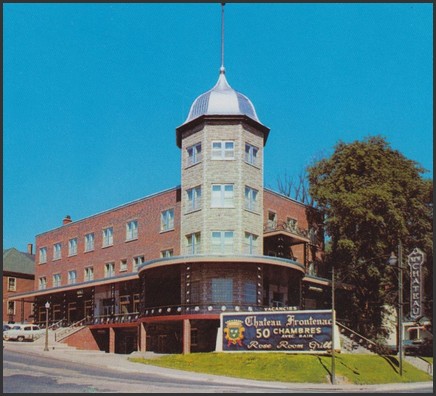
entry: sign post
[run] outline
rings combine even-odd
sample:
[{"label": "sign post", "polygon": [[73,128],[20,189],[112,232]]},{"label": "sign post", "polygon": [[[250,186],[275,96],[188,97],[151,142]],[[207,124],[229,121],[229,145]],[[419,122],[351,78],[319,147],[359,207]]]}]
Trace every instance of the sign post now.
[{"label": "sign post", "polygon": [[410,317],[413,319],[417,319],[423,315],[422,302],[423,291],[422,274],[422,266],[425,260],[425,255],[419,248],[415,248],[412,252],[408,257],[408,264],[410,267]]}]

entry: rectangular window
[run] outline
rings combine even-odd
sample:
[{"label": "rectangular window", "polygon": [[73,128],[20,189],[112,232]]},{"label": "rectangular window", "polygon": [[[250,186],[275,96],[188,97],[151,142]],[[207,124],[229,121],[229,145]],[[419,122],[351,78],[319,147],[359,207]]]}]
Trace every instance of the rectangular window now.
[{"label": "rectangular window", "polygon": [[69,240],[69,245],[68,243],[69,251],[69,256],[77,255],[77,238],[73,238]]},{"label": "rectangular window", "polygon": [[213,141],[212,143],[212,147],[211,158],[214,160],[223,160],[234,159],[234,142],[232,141]]},{"label": "rectangular window", "polygon": [[112,227],[108,227],[110,228],[103,229],[103,245],[101,246],[105,247],[113,245],[113,229]]},{"label": "rectangular window", "polygon": [[128,267],[127,264],[127,260],[124,259],[120,261],[120,272],[124,272],[127,271]]},{"label": "rectangular window", "polygon": [[250,187],[246,186],[245,189],[245,208],[252,211],[258,211],[258,190],[254,189]]},{"label": "rectangular window", "polygon": [[234,235],[233,231],[213,231],[212,234],[211,249],[213,254],[229,254],[233,253]]},{"label": "rectangular window", "polygon": [[94,278],[94,271],[93,267],[88,267],[84,269],[84,280],[87,281],[92,281]]},{"label": "rectangular window", "polygon": [[190,166],[195,164],[201,161],[202,159],[201,142],[197,144],[189,147],[187,149],[188,158],[187,156],[187,166]]},{"label": "rectangular window", "polygon": [[259,149],[258,148],[247,143],[245,145],[245,161],[250,164],[253,165],[258,166],[258,153]]},{"label": "rectangular window", "polygon": [[163,211],[161,214],[161,231],[166,231],[174,229],[174,209],[170,209]]},{"label": "rectangular window", "polygon": [[77,274],[76,270],[70,270],[72,271],[68,271],[68,284],[75,284],[77,280]]},{"label": "rectangular window", "polygon": [[211,207],[234,207],[233,199],[234,195],[233,188],[233,184],[213,184],[212,186],[211,203]]},{"label": "rectangular window", "polygon": [[277,215],[276,213],[272,211],[268,211],[268,229],[271,230],[275,230],[277,227]]},{"label": "rectangular window", "polygon": [[212,303],[233,303],[233,280],[226,278],[213,278],[212,281]]},{"label": "rectangular window", "polygon": [[128,241],[133,240],[138,238],[138,224],[136,220],[132,221],[129,221],[126,225],[126,241]]},{"label": "rectangular window", "polygon": [[61,274],[57,273],[59,274],[54,274],[53,277],[53,287],[57,287],[61,286]]},{"label": "rectangular window", "polygon": [[168,249],[161,251],[161,257],[163,258],[168,257],[172,257],[173,255],[173,249]]},{"label": "rectangular window", "polygon": [[189,212],[197,210],[201,208],[201,187],[199,186],[187,190],[187,212]]},{"label": "rectangular window", "polygon": [[115,265],[112,261],[111,263],[106,263],[104,269],[104,277],[107,278],[115,276]]},{"label": "rectangular window", "polygon": [[61,243],[55,243],[53,249],[53,260],[56,260],[61,259]]},{"label": "rectangular window", "polygon": [[256,254],[257,250],[257,244],[258,236],[247,232],[245,234],[245,242],[244,240],[245,246],[244,253],[247,254],[251,255]]},{"label": "rectangular window", "polygon": [[40,264],[48,262],[47,261],[47,248],[45,247],[43,247],[39,249],[39,262]]},{"label": "rectangular window", "polygon": [[144,256],[138,256],[133,258],[133,270],[134,272],[137,271],[139,266],[144,263]]},{"label": "rectangular window", "polygon": [[297,219],[292,218],[288,217],[287,220],[287,227],[288,231],[292,232],[293,233],[297,233],[297,223],[298,225]]},{"label": "rectangular window", "polygon": [[255,304],[257,296],[256,291],[256,282],[252,281],[244,281],[243,286],[243,293],[242,300],[243,298],[243,303],[250,304]]},{"label": "rectangular window", "polygon": [[191,255],[200,254],[201,252],[201,238],[200,233],[194,233],[186,236],[187,246],[187,254],[193,254]]},{"label": "rectangular window", "polygon": [[8,315],[15,315],[16,313],[16,306],[15,301],[8,301]]},{"label": "rectangular window", "polygon": [[8,277],[8,291],[16,291],[16,278],[14,277]]},{"label": "rectangular window", "polygon": [[85,252],[93,251],[94,249],[94,233],[89,233],[85,235]]},{"label": "rectangular window", "polygon": [[40,290],[42,290],[47,288],[47,281],[46,277],[41,277],[41,279],[40,277],[38,281],[39,289]]}]

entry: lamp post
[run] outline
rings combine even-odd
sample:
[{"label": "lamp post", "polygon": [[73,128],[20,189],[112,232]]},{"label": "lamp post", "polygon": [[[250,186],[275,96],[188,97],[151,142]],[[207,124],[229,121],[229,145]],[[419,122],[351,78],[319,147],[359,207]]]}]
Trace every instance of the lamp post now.
[{"label": "lamp post", "polygon": [[45,304],[46,312],[46,325],[45,340],[45,344],[44,351],[49,351],[48,346],[48,316],[50,305],[51,304],[47,301]]},{"label": "lamp post", "polygon": [[[388,260],[389,265],[398,270],[398,316],[398,343],[399,365],[399,372],[401,377],[403,374],[403,277],[402,254],[402,246],[401,241],[398,246],[398,260],[393,251],[391,255]],[[398,266],[396,265],[398,261]]]},{"label": "lamp post", "polygon": [[335,385],[335,331],[335,278],[334,263],[332,266],[332,339],[331,370],[331,379],[332,385]]}]

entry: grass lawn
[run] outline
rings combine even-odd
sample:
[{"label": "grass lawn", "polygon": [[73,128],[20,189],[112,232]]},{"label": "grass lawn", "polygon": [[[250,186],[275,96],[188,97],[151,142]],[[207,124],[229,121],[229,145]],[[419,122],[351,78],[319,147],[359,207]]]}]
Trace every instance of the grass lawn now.
[{"label": "grass lawn", "polygon": [[[303,355],[279,353],[247,353],[200,353],[168,355],[153,359],[129,358],[131,361],[163,367],[233,377],[270,381],[309,383],[328,383],[330,374],[332,358],[327,355]],[[356,384],[374,384],[408,382],[432,381],[432,377],[403,360],[403,377],[398,374],[398,361],[396,357],[381,357],[377,355],[355,354],[335,354],[336,377],[346,382]]]}]

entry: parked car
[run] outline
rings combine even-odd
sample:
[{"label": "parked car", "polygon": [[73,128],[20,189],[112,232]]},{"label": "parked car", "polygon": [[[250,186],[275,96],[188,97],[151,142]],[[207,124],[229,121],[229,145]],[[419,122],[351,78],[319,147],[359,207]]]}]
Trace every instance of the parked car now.
[{"label": "parked car", "polygon": [[25,340],[32,341],[37,339],[43,334],[43,330],[40,329],[39,326],[32,324],[18,324],[20,325],[15,325],[10,329],[3,332],[3,340],[8,341],[15,340],[21,342]]}]

